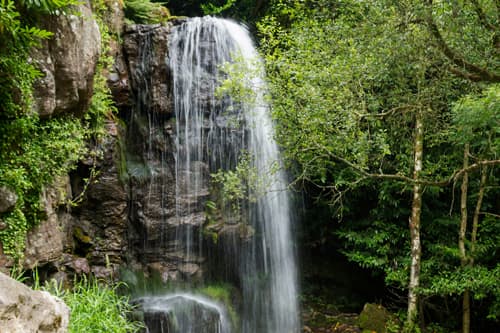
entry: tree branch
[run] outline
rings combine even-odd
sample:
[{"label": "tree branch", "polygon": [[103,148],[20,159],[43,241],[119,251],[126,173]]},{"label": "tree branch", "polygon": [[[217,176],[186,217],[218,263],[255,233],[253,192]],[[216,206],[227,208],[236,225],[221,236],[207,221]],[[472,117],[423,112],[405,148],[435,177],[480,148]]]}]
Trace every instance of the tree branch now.
[{"label": "tree branch", "polygon": [[480,212],[479,214],[483,215],[490,216],[497,218],[500,218],[500,215],[492,213],[486,212]]},{"label": "tree branch", "polygon": [[477,0],[471,0],[472,3],[482,25],[487,29],[494,32],[498,31],[498,27],[490,23],[483,9]]},{"label": "tree branch", "polygon": [[427,25],[431,33],[434,37],[439,47],[445,56],[453,62],[457,66],[466,70],[465,74],[462,70],[458,69],[451,71],[455,74],[474,81],[496,82],[500,82],[500,76],[495,73],[491,72],[486,69],[474,64],[467,61],[460,55],[450,48],[444,39],[438,27],[430,14],[427,21]]},{"label": "tree branch", "polygon": [[476,170],[483,166],[491,166],[500,165],[500,160],[487,160],[479,161],[465,168],[455,171],[451,176],[444,180],[436,181],[421,178],[415,179],[402,175],[396,174],[370,173],[359,166],[329,151],[324,147],[316,144],[316,147],[326,153],[329,157],[346,165],[356,172],[367,178],[392,180],[404,182],[412,184],[417,184],[441,187],[445,187],[455,182],[466,173]]}]

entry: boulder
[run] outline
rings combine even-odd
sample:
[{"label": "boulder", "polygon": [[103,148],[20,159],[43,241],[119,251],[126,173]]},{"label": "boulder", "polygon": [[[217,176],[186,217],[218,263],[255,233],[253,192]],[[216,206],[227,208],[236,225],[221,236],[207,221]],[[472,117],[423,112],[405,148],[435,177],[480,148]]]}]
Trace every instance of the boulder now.
[{"label": "boulder", "polygon": [[382,333],[386,333],[387,331],[388,324],[395,320],[394,316],[385,308],[381,305],[377,304],[366,303],[359,317],[358,322],[359,326],[364,330],[367,330],[371,332]]},{"label": "boulder", "polygon": [[0,327],[2,333],[60,333],[67,332],[70,311],[64,302],[58,298],[51,295],[47,292],[41,291],[34,291],[21,283],[14,280],[0,272]]},{"label": "boulder", "polygon": [[5,186],[0,186],[0,213],[2,213],[6,212],[10,210],[14,207],[16,203],[18,198],[16,194],[8,188]]}]

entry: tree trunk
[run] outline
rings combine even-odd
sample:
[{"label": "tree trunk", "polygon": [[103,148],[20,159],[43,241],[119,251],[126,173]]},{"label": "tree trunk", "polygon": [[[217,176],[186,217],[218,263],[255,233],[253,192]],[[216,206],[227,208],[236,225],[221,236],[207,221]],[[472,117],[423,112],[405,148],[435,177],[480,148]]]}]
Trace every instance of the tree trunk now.
[{"label": "tree trunk", "polygon": [[472,231],[471,236],[471,252],[470,265],[472,266],[474,262],[475,254],[475,248],[477,240],[477,234],[479,223],[479,217],[481,209],[486,186],[487,178],[487,167],[485,166],[481,168],[481,177],[479,191],[474,214],[473,219]]},{"label": "tree trunk", "polygon": [[[465,237],[465,232],[467,220],[467,211],[465,205],[465,218],[462,212],[461,218],[462,222],[461,224],[459,242],[461,237],[462,244],[460,249],[462,257],[462,247],[464,250],[464,259],[462,261],[462,266],[468,265],[473,266],[475,253],[475,247],[477,240],[477,233],[479,222],[479,216],[484,195],[487,178],[487,167],[483,167],[481,170],[481,177],[479,191],[473,218],[471,241],[470,256],[467,260],[465,253],[465,244],[463,244]],[[470,315],[471,311],[470,296],[470,291],[465,289],[463,296],[463,301],[462,305],[463,309],[462,324],[462,333],[470,333]],[[468,182],[467,173],[465,173],[462,185],[462,202],[464,201],[463,196],[467,197],[467,188]],[[464,167],[469,166],[465,164],[467,160],[468,163],[468,146],[466,146],[464,160]],[[464,210],[464,204],[461,202],[461,209]],[[462,230],[464,230],[463,236],[462,234]],[[461,226],[465,223],[464,227]]]},{"label": "tree trunk", "polygon": [[[419,284],[421,260],[420,221],[421,214],[422,200],[423,185],[419,183],[415,183],[413,187],[413,193],[412,210],[409,224],[411,243],[411,263],[409,287],[408,300],[408,311],[407,326],[411,328],[415,327],[417,317],[418,301],[418,295],[417,291]],[[415,130],[414,153],[414,166],[413,177],[415,180],[419,179],[423,164],[423,138],[424,134],[423,123],[423,115],[421,110],[416,115]]]},{"label": "tree trunk", "polygon": [[[465,245],[467,225],[467,201],[468,179],[468,173],[464,172],[461,186],[460,215],[460,224],[458,241],[458,245],[460,256],[461,266],[465,267],[468,263],[467,255]],[[469,290],[465,290],[463,294],[462,309],[462,333],[470,333],[470,294]],[[469,144],[466,144],[464,150],[463,165],[463,169],[466,169],[469,165]]]}]

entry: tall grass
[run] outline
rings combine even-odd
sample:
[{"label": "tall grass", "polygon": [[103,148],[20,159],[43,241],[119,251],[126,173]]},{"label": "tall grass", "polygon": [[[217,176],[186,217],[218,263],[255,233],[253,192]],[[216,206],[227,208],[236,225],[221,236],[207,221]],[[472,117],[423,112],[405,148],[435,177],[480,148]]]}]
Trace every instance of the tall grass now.
[{"label": "tall grass", "polygon": [[100,282],[95,279],[83,277],[81,280],[77,281],[71,290],[64,291],[56,284],[50,284],[43,288],[61,298],[69,307],[71,311],[69,330],[70,333],[131,333],[138,332],[144,327],[142,323],[130,320],[129,317],[133,309],[129,302],[129,298],[118,293],[117,289],[123,285],[122,283],[108,285]]}]

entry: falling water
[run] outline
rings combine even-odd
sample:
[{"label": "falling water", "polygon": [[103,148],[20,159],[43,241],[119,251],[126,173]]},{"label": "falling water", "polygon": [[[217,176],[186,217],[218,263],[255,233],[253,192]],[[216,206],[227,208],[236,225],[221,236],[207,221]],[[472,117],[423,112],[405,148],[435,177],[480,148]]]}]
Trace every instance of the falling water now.
[{"label": "falling water", "polygon": [[[260,179],[274,180],[267,185],[265,194],[260,196],[256,203],[249,205],[247,220],[255,231],[252,240],[233,252],[239,255],[239,277],[243,294],[242,333],[295,333],[299,331],[296,273],[291,233],[291,209],[289,195],[286,189],[286,176],[280,167],[280,154],[273,137],[273,127],[268,108],[262,96],[265,85],[261,76],[250,75],[251,84],[254,88],[255,97],[253,103],[236,102],[228,98],[214,98],[220,75],[220,65],[231,61],[235,54],[241,55],[249,68],[249,73],[262,72],[262,66],[253,43],[246,28],[228,20],[206,17],[190,19],[172,30],[169,44],[170,62],[173,78],[173,94],[176,119],[176,214],[181,219],[200,208],[194,206],[195,199],[207,195],[208,173],[222,169],[227,170],[235,167],[242,150],[246,149],[253,158],[253,166],[257,171]],[[193,246],[192,230],[182,234],[188,252],[201,246]]]},{"label": "falling water", "polygon": [[137,298],[134,302],[141,306],[145,314],[145,322],[148,328],[148,331],[162,333],[231,333],[229,318],[224,307],[202,296],[185,293],[177,293],[169,295]]}]

